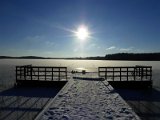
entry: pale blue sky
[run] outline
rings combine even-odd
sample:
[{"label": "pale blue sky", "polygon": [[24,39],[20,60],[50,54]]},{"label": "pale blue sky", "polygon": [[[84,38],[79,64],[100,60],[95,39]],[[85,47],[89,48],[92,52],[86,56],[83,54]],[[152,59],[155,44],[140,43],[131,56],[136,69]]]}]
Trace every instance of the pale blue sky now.
[{"label": "pale blue sky", "polygon": [[[107,54],[121,52],[160,52],[160,0],[0,0],[0,55],[22,56],[29,55],[41,56],[50,57],[68,57],[91,56],[104,56]],[[83,25],[82,24],[87,26],[91,33],[91,38],[87,40],[83,43],[78,40],[70,30],[75,31],[79,25]]]}]

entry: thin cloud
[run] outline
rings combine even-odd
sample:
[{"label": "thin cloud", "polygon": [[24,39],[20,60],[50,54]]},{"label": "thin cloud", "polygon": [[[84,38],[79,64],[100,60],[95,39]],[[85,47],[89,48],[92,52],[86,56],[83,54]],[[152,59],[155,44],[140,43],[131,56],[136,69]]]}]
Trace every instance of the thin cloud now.
[{"label": "thin cloud", "polygon": [[115,46],[111,46],[111,47],[105,49],[108,50],[112,50],[117,48]]},{"label": "thin cloud", "polygon": [[55,44],[55,43],[50,41],[46,41],[45,44],[48,46],[54,46]]},{"label": "thin cloud", "polygon": [[120,48],[119,50],[123,52],[129,52],[133,51],[134,47],[130,47],[128,48]]},{"label": "thin cloud", "polygon": [[33,43],[34,42],[39,42],[45,40],[45,36],[36,35],[34,36],[27,36],[25,39],[25,40]]}]

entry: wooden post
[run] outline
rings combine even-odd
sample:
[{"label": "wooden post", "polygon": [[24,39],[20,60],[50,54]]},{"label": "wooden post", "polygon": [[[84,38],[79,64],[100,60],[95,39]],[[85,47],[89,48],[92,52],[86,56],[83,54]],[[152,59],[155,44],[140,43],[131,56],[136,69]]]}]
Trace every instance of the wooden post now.
[{"label": "wooden post", "polygon": [[26,66],[24,66],[24,78],[26,81]]},{"label": "wooden post", "polygon": [[150,67],[150,82],[152,79],[152,67]]},{"label": "wooden post", "polygon": [[30,68],[30,75],[32,81],[32,65]]},{"label": "wooden post", "polygon": [[121,66],[120,68],[120,82],[121,80]]},{"label": "wooden post", "polygon": [[46,66],[45,68],[45,81],[46,79]]},{"label": "wooden post", "polygon": [[114,80],[114,66],[113,68],[113,82]]},{"label": "wooden post", "polygon": [[135,82],[136,74],[136,68],[134,66],[134,80]]},{"label": "wooden post", "polygon": [[52,68],[52,82],[53,80],[53,66]]},{"label": "wooden post", "polygon": [[59,70],[59,77],[58,75],[59,79],[58,79],[60,82],[60,68],[58,68]]},{"label": "wooden post", "polygon": [[143,67],[141,67],[141,82],[143,79]]},{"label": "wooden post", "polygon": [[100,78],[100,67],[98,67],[98,75]]},{"label": "wooden post", "polygon": [[127,69],[127,82],[129,77],[128,76],[128,66]]},{"label": "wooden post", "polygon": [[65,68],[66,76],[66,81],[67,79],[67,68]]},{"label": "wooden post", "polygon": [[38,68],[38,82],[39,80],[39,66]]},{"label": "wooden post", "polygon": [[28,66],[26,66],[26,76],[28,76]]},{"label": "wooden post", "polygon": [[135,76],[137,76],[137,68],[135,66],[134,70],[135,68]]},{"label": "wooden post", "polygon": [[105,79],[107,79],[107,66],[105,69]]},{"label": "wooden post", "polygon": [[20,80],[21,78],[21,65],[20,67]]},{"label": "wooden post", "polygon": [[17,73],[18,73],[17,69],[18,71],[18,66],[16,66],[16,83],[18,79]]},{"label": "wooden post", "polygon": [[147,73],[148,70],[147,66],[145,69],[145,75],[147,80],[148,76],[147,74],[148,72]]}]

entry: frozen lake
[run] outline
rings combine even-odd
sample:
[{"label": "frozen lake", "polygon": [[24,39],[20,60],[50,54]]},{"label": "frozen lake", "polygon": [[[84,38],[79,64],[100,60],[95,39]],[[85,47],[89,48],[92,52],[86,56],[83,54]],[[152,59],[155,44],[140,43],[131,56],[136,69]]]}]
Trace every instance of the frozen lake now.
[{"label": "frozen lake", "polygon": [[77,69],[81,70],[81,68],[85,69],[88,72],[98,72],[98,67],[115,66],[128,66],[143,65],[152,66],[153,74],[152,78],[153,80],[153,89],[148,91],[141,90],[135,91],[137,90],[132,91],[124,90],[117,90],[122,97],[128,102],[130,106],[134,108],[134,109],[141,118],[145,120],[146,118],[149,120],[155,119],[158,120],[160,119],[160,73],[160,61],[116,61],[96,60],[63,60],[55,59],[57,60],[47,59],[1,59],[0,62],[0,86],[1,90],[5,88],[5,86],[10,86],[14,85],[15,81],[15,66],[20,65],[28,65],[32,64],[34,66],[62,66],[67,67],[69,72],[73,70]]},{"label": "frozen lake", "polygon": [[97,60],[61,60],[55,59],[57,60],[47,59],[26,59],[1,59],[0,62],[0,85],[11,85],[15,83],[15,66],[18,65],[27,65],[31,64],[34,66],[64,66],[68,68],[68,72],[77,68],[79,69],[83,68],[86,69],[87,72],[96,72],[99,70],[96,68],[100,67],[111,66],[130,66],[141,65],[145,65],[152,66],[153,72],[153,85],[156,87],[160,87],[160,74],[159,76],[160,70],[160,61],[115,61]]}]

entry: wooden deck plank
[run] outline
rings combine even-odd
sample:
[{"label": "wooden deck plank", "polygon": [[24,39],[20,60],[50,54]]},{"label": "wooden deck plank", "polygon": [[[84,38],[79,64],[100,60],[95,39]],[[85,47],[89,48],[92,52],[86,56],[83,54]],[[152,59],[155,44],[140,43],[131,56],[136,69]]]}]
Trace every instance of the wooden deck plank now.
[{"label": "wooden deck plank", "polygon": [[74,120],[74,119],[78,120],[82,119],[87,120],[95,119],[99,120],[114,119],[127,119],[138,120],[140,119],[135,113],[128,105],[120,96],[119,94],[115,92],[115,91],[111,85],[109,85],[107,81],[98,81],[80,80],[76,80],[70,79],[69,81],[63,88],[38,116],[37,116],[35,120],[46,120],[50,118],[51,119],[61,119],[66,118],[64,119]]}]

